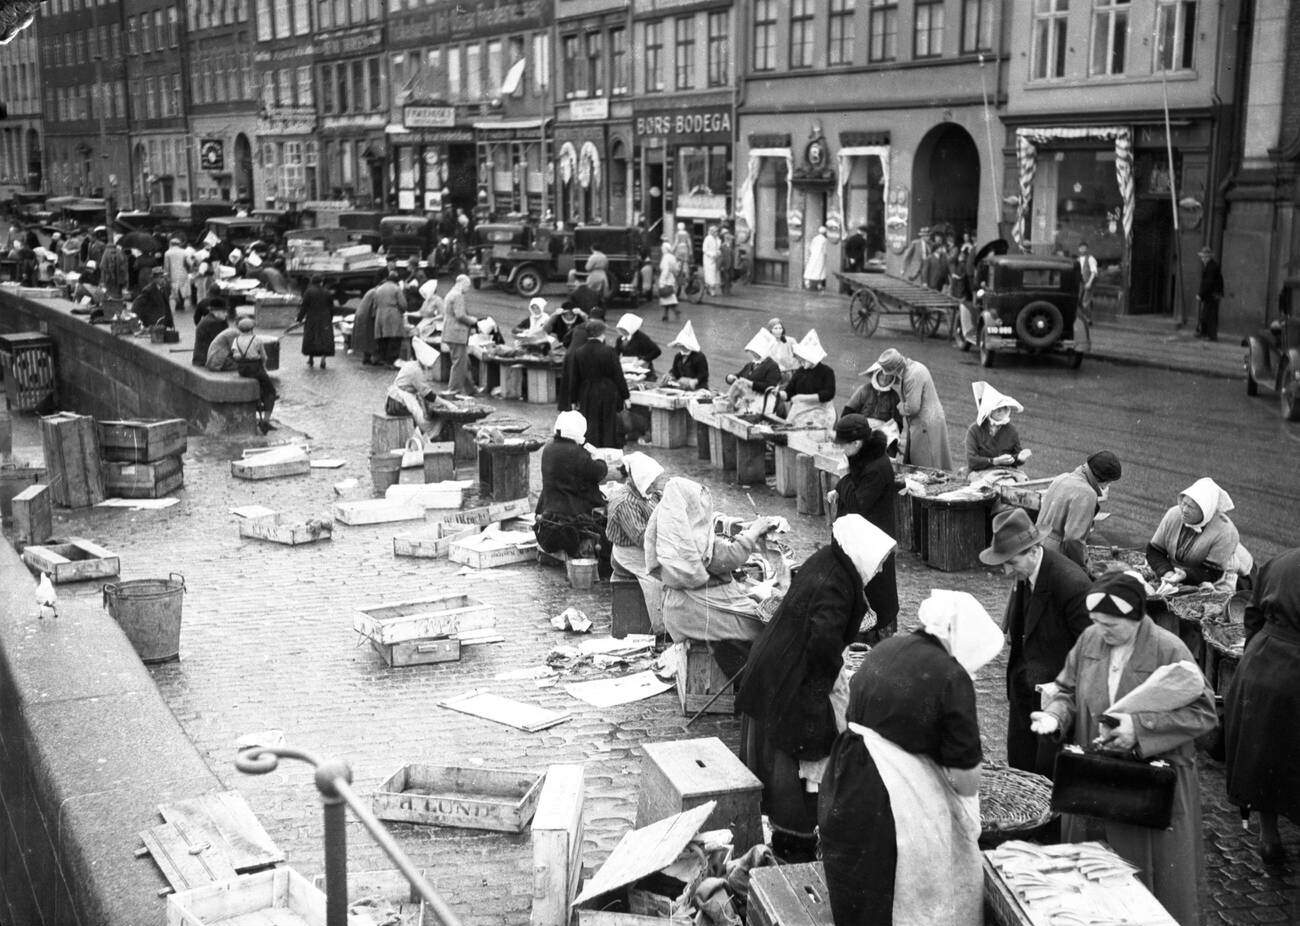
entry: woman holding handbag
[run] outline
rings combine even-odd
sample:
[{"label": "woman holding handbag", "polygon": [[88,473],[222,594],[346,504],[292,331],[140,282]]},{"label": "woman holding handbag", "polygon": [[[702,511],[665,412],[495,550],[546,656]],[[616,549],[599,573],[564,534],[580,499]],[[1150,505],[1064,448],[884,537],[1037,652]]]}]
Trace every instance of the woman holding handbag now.
[{"label": "woman holding handbag", "polygon": [[[1093,625],[1082,633],[1050,690],[1044,692],[1044,709],[1031,714],[1031,730],[1042,735],[1062,734],[1077,747],[1098,747],[1110,756],[1163,760],[1176,770],[1171,823],[1165,830],[1118,820],[1068,814],[1062,817],[1062,839],[1070,843],[1103,838],[1120,856],[1138,868],[1137,875],[1181,926],[1200,926],[1196,886],[1204,881],[1201,811],[1194,740],[1217,725],[1213,690],[1200,678],[1200,693],[1170,700],[1183,706],[1150,712],[1112,713],[1107,708],[1146,681],[1160,667],[1194,660],[1181,639],[1157,626],[1145,613],[1146,585],[1133,573],[1113,573],[1099,579],[1084,598]],[[1057,785],[1060,789],[1061,765],[1058,759]]]}]

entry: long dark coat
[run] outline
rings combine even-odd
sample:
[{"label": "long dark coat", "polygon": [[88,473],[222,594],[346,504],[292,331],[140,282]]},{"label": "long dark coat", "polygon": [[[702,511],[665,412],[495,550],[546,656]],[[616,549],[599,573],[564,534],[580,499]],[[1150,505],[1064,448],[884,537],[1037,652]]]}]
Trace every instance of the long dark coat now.
[{"label": "long dark coat", "polygon": [[616,434],[618,415],[629,396],[629,390],[616,351],[598,339],[589,339],[586,343],[571,349],[566,360],[565,386],[568,391],[568,404],[581,412],[588,422],[587,438],[591,445],[601,447],[620,447]]},{"label": "long dark coat", "polygon": [[795,573],[788,592],[770,623],[766,625],[749,654],[736,707],[754,720],[771,745],[799,759],[817,759],[828,755],[837,733],[829,697],[842,665],[842,651],[854,639],[867,608],[859,573],[835,541],[811,555]]},{"label": "long dark coat", "polygon": [[309,357],[320,356],[333,356],[335,352],[335,345],[333,323],[333,300],[329,293],[321,287],[313,284],[308,287],[302,296],[302,304],[296,320],[303,323],[302,354]]},{"label": "long dark coat", "polygon": [[605,463],[592,457],[589,452],[573,441],[557,437],[543,448],[541,460],[542,486],[536,510],[538,515],[573,517],[591,514],[594,510],[604,505],[605,501],[599,487],[608,470]]},{"label": "long dark coat", "polygon": [[1294,821],[1300,820],[1300,730],[1295,719],[1300,715],[1300,549],[1292,549],[1267,562],[1262,568],[1244,619],[1247,635],[1246,650],[1225,697],[1225,730],[1228,796],[1238,804],[1258,810],[1282,814]]},{"label": "long dark coat", "polygon": [[376,307],[376,291],[378,286],[365,293],[357,310],[354,317],[354,324],[350,342],[351,349],[355,352],[365,355],[375,354],[378,348],[375,331]]},{"label": "long dark coat", "polygon": [[[881,432],[874,431],[861,450],[849,460],[849,471],[836,486],[838,498],[837,519],[847,514],[859,514],[891,537],[897,536],[894,501],[897,491],[901,488],[886,452],[885,438]],[[866,587],[866,598],[877,617],[877,627],[883,629],[896,624],[899,607],[896,577],[896,557],[891,553],[880,571]]]},{"label": "long dark coat", "polygon": [[1004,626],[1010,641],[1006,686],[1009,705],[1007,739],[1008,765],[1051,777],[1056,749],[1055,744],[1030,732],[1030,713],[1039,709],[1041,699],[1033,686],[1053,681],[1063,668],[1067,657],[1079,637],[1090,625],[1085,598],[1092,581],[1083,568],[1062,554],[1044,548],[1042,562],[1033,590],[1025,580],[1017,580],[1006,608]]}]

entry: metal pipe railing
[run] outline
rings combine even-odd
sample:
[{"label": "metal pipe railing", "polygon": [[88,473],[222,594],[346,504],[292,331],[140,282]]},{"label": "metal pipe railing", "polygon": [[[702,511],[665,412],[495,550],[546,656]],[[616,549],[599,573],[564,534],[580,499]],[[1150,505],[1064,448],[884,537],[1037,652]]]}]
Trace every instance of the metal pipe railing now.
[{"label": "metal pipe railing", "polygon": [[379,820],[351,788],[352,774],[347,762],[340,759],[322,760],[310,752],[286,746],[253,746],[239,751],[234,764],[242,773],[254,775],[266,774],[276,769],[281,758],[296,759],[315,768],[315,784],[321,796],[324,816],[325,863],[327,909],[327,926],[347,926],[348,913],[346,827],[346,808],[350,808],[379,846],[428,905],[443,926],[462,926],[459,918],[416,868],[414,864]]}]

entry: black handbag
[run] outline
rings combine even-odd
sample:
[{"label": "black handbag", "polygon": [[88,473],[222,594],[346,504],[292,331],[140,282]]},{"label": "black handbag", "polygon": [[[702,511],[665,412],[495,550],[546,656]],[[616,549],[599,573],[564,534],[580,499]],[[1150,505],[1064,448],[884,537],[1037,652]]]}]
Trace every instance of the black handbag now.
[{"label": "black handbag", "polygon": [[1156,829],[1167,829],[1171,823],[1177,780],[1177,770],[1167,762],[1123,757],[1112,753],[1085,751],[1077,746],[1066,746],[1056,756],[1051,804],[1052,810]]}]

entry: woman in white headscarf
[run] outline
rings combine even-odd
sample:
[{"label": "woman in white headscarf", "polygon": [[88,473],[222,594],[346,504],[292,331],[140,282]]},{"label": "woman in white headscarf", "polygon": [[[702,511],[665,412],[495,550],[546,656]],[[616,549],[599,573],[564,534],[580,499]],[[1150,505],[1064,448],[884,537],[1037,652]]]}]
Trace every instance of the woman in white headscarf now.
[{"label": "woman in white headscarf", "polygon": [[674,477],[667,482],[662,497],[647,525],[644,544],[646,568],[663,583],[663,625],[674,641],[693,640],[709,641],[713,656],[728,678],[734,677],[744,665],[750,642],[758,637],[762,627],[757,604],[732,577],[733,571],[743,565],[758,548],[760,538],[776,525],[775,519],[760,517],[733,538],[723,538],[714,532],[715,517],[709,489],[689,479]]},{"label": "woman in white headscarf", "polygon": [[411,343],[413,359],[400,364],[398,371],[386,394],[386,414],[395,416],[410,415],[421,432],[429,433],[432,429],[426,410],[425,402],[436,390],[434,371],[439,359],[437,350],[418,338],[413,338]]},{"label": "woman in white headscarf", "polygon": [[586,443],[587,421],[580,412],[570,410],[558,414],[555,424],[555,437],[542,449],[541,464],[542,485],[536,510],[536,535],[539,547],[546,553],[564,553],[570,556],[594,556],[603,537],[605,499],[599,488],[608,471],[606,463],[592,456]]},{"label": "woman in white headscarf", "polygon": [[848,729],[835,740],[821,784],[818,820],[824,868],[835,923],[857,926],[929,926],[933,924],[979,924],[982,920],[982,872],[978,841],[980,830],[978,795],[982,754],[975,700],[974,673],[997,655],[1003,645],[1003,632],[969,593],[935,589],[918,610],[919,629],[884,640],[869,653],[849,683]]},{"label": "woman in white headscarf", "polygon": [[655,377],[653,362],[661,356],[662,350],[642,329],[643,319],[634,313],[625,313],[619,318],[616,328],[618,335],[615,348],[621,357],[634,357],[645,363],[650,377]]},{"label": "woman in white headscarf", "polygon": [[768,406],[775,407],[775,392],[780,386],[782,374],[778,364],[772,357],[772,351],[778,342],[767,328],[760,328],[754,337],[744,347],[751,359],[735,373],[727,375],[726,380],[730,387],[727,394],[732,410],[737,414],[762,413]]},{"label": "woman in white headscarf", "polygon": [[782,407],[787,423],[794,427],[832,429],[837,418],[833,402],[836,391],[835,373],[824,361],[827,355],[815,330],[810,330],[793,348],[800,367],[790,375],[790,379],[781,391],[780,398],[786,403]]},{"label": "woman in white headscarf", "polygon": [[1210,583],[1224,590],[1235,590],[1239,573],[1249,571],[1241,568],[1243,560],[1238,530],[1226,514],[1235,508],[1229,495],[1210,477],[1202,477],[1179,494],[1177,504],[1166,511],[1147,546],[1146,553],[1147,563],[1162,583],[1173,585]]},{"label": "woman in white headscarf", "polygon": [[817,782],[836,735],[845,728],[846,697],[833,696],[843,667],[842,652],[857,636],[869,611],[864,591],[896,546],[895,541],[860,515],[849,514],[834,523],[831,544],[813,553],[797,571],[773,619],[765,626],[748,659],[736,707],[742,712],[742,758],[764,784],[763,805],[773,828],[773,851],[786,863],[812,861],[816,856]]},{"label": "woman in white headscarf", "polygon": [[972,473],[997,468],[1019,468],[1030,456],[1032,451],[1022,448],[1017,430],[1011,422],[1012,412],[1023,412],[1023,406],[1011,396],[1003,394],[986,382],[978,381],[971,384],[977,408],[976,420],[968,429],[965,442],[968,467]]},{"label": "woman in white headscarf", "polygon": [[683,265],[675,255],[671,243],[665,242],[662,246],[658,274],[656,281],[656,293],[663,312],[661,321],[668,321],[670,311],[674,313],[674,318],[679,318],[681,313],[678,304],[677,292],[679,284],[679,276],[683,271]]},{"label": "woman in white headscarf", "polygon": [[606,534],[612,546],[611,562],[636,578],[641,586],[651,625],[655,633],[663,633],[662,606],[662,585],[649,572],[646,566],[644,543],[646,527],[658,501],[664,473],[662,465],[644,453],[637,452],[624,455],[623,464],[628,474],[626,481],[610,495],[607,507]]}]

